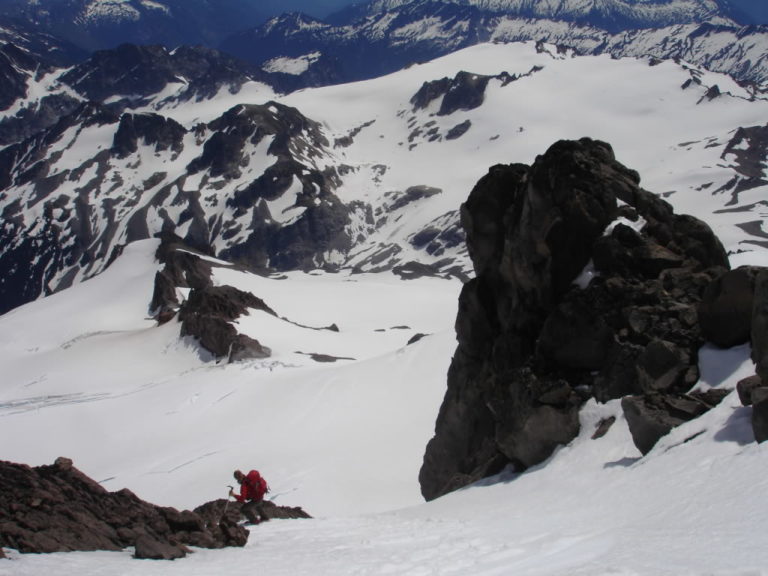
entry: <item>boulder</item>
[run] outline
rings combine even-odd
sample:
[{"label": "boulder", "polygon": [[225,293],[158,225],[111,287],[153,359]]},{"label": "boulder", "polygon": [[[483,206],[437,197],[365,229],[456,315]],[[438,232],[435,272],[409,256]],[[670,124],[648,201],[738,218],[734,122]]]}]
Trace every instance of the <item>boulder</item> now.
[{"label": "boulder", "polygon": [[710,342],[720,347],[727,348],[749,342],[751,337],[752,319],[754,303],[755,282],[759,269],[751,267],[742,267],[727,272],[711,283],[705,291],[698,313],[703,335]]},{"label": "boulder", "polygon": [[419,476],[423,495],[429,500],[512,465],[521,470],[545,460],[558,445],[569,443],[579,432],[578,410],[583,400],[592,397],[605,401],[631,394],[640,398],[625,403],[629,418],[637,421],[639,447],[646,452],[670,428],[712,406],[707,401],[683,396],[698,379],[698,350],[704,341],[696,314],[706,287],[729,268],[726,252],[709,227],[695,218],[675,214],[667,202],[640,187],[638,174],[617,161],[609,144],[585,138],[556,143],[531,165],[494,165],[473,189],[460,212],[475,276],[463,286],[455,325],[458,344],[448,374],[448,386]]},{"label": "boulder", "polygon": [[765,386],[762,380],[758,375],[754,375],[741,380],[737,384],[737,391],[741,402],[743,406],[748,406],[752,405],[752,393],[755,389]]},{"label": "boulder", "polygon": [[706,412],[708,407],[702,403],[690,397],[678,396],[657,393],[640,396],[628,396],[623,398],[621,403],[634,443],[643,455],[647,454],[660,439],[667,434],[675,427]]},{"label": "boulder", "polygon": [[768,269],[762,269],[756,276],[754,298],[752,316],[751,337],[752,345],[752,359],[755,363],[757,373],[764,382],[768,382]]},{"label": "boulder", "polygon": [[753,389],[752,394],[752,426],[756,441],[760,443],[768,440],[768,387],[764,386]]},{"label": "boulder", "polygon": [[185,557],[188,552],[183,547],[156,539],[146,534],[139,535],[135,542],[135,550],[134,557],[138,559],[167,560],[173,560]]},{"label": "boulder", "polygon": [[654,392],[639,396],[629,396],[622,398],[622,408],[635,444],[643,455],[647,454],[657,442],[661,438],[671,431],[676,426],[699,417],[718,404],[729,394],[731,390],[717,389],[712,389],[705,392],[693,392],[685,395]]}]

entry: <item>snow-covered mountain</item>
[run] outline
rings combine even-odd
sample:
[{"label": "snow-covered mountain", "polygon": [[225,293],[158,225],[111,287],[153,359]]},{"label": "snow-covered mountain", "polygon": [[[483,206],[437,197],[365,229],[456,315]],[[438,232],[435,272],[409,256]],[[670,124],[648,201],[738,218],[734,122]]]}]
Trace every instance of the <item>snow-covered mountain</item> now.
[{"label": "snow-covered mountain", "polygon": [[[443,3],[476,7],[486,13],[528,18],[549,19],[590,24],[612,31],[639,28],[658,28],[676,24],[703,22],[709,21],[724,24],[733,24],[731,7],[726,0],[646,0],[633,2],[624,0],[449,0]],[[349,21],[400,9],[414,3],[423,3],[422,0],[374,0],[366,3],[353,6],[331,17],[336,21]]]},{"label": "snow-covered mountain", "polygon": [[[762,542],[766,503],[753,495],[766,488],[764,444],[756,444],[750,421],[752,409],[741,406],[734,384],[755,371],[746,345],[722,351],[708,345],[700,351],[700,388],[731,391],[715,409],[671,431],[645,456],[636,449],[619,402],[587,402],[579,413],[579,435],[544,463],[519,474],[510,469],[426,505],[420,500],[416,475],[444,393],[446,367],[455,346],[453,324],[460,282],[427,277],[404,283],[391,274],[293,273],[268,277],[249,274],[228,263],[182,251],[209,264],[216,287],[232,286],[259,295],[275,313],[254,309],[236,320],[237,329],[271,347],[271,357],[218,364],[172,321],[160,325],[145,315],[158,270],[157,239],[131,243],[102,275],[0,317],[0,359],[5,373],[0,389],[0,431],[7,440],[0,449],[2,459],[43,465],[65,454],[109,491],[125,487],[163,506],[189,507],[225,495],[233,468],[256,467],[268,478],[277,503],[306,507],[315,519],[267,522],[253,527],[246,548],[211,551],[200,549],[178,562],[141,564],[127,551],[21,555],[10,549],[0,561],[1,576],[36,575],[54,570],[63,574],[166,574],[177,569],[187,574],[252,574],[255,566],[264,574],[383,574],[424,572],[545,575],[630,573],[645,576],[690,573],[759,573],[767,558]],[[765,250],[732,256],[733,263],[766,263]]]},{"label": "snow-covered mountain", "polygon": [[[193,246],[251,267],[282,270],[323,268],[374,271],[393,269],[405,277],[423,274],[466,276],[468,266],[457,209],[488,164],[526,159],[560,137],[593,136],[609,142],[643,174],[649,189],[665,194],[685,212],[705,209],[704,220],[715,222],[729,249],[735,252],[766,241],[759,216],[764,192],[765,120],[767,103],[726,77],[686,65],[646,59],[614,59],[604,56],[578,57],[547,46],[532,44],[482,45],[373,81],[277,95],[266,84],[238,78],[235,87],[222,82],[216,92],[194,90],[195,81],[162,76],[154,94],[110,93],[103,106],[86,102],[50,129],[0,151],[0,198],[4,219],[0,257],[4,309],[63,288],[102,271],[128,243],[172,229]],[[94,59],[80,68],[43,77],[33,95],[59,87],[72,93],[95,74]],[[139,107],[122,114],[107,104],[128,101]],[[132,72],[139,78],[155,78],[138,65]],[[583,78],[600,78],[600,83],[585,83]]]},{"label": "snow-covered mountain", "polygon": [[224,36],[248,25],[255,25],[263,19],[256,3],[239,0],[104,0],[5,0],[0,8],[0,15],[42,32],[46,32],[65,39],[82,48],[90,50],[115,47],[121,43],[161,44],[172,48],[181,44],[202,44],[213,46]]},{"label": "snow-covered mountain", "polygon": [[[619,160],[640,173],[642,185],[674,206],[707,222],[721,239],[732,264],[768,265],[765,213],[768,102],[759,91],[689,62],[579,54],[550,43],[481,43],[373,80],[282,94],[213,51],[128,46],[99,54],[73,68],[39,67],[30,52],[4,49],[3,72],[9,79],[4,120],[38,109],[46,96],[64,95],[75,108],[52,125],[9,141],[0,151],[0,299],[8,311],[0,317],[0,459],[39,465],[64,455],[110,491],[125,487],[162,506],[192,507],[225,494],[234,468],[260,468],[281,504],[303,506],[316,520],[274,521],[254,527],[246,549],[196,552],[181,563],[134,565],[129,552],[29,556],[6,550],[11,560],[0,560],[0,575],[157,573],[374,574],[443,573],[556,575],[563,574],[760,574],[768,560],[763,543],[766,454],[733,387],[756,370],[747,344],[720,351],[710,344],[699,351],[697,388],[731,391],[716,408],[672,430],[644,455],[636,448],[620,401],[585,401],[578,415],[578,435],[539,466],[503,473],[424,505],[417,476],[445,394],[461,281],[473,272],[462,229],[461,205],[492,164],[532,163],[556,140],[589,136],[611,143]],[[158,237],[173,232],[188,244],[176,248],[178,259],[194,261],[210,275],[210,289],[248,295],[257,305],[224,323],[250,343],[256,353],[237,362],[232,348],[212,352],[186,330],[187,318],[164,316],[155,298],[191,306],[200,280],[192,269],[168,270]],[[305,71],[324,55],[303,53],[272,62],[275,70]],[[650,259],[675,260],[659,246]]]},{"label": "snow-covered mountain", "polygon": [[363,4],[324,22],[299,14],[287,14],[270,20],[260,27],[237,34],[222,43],[222,49],[262,67],[274,68],[275,61],[307,61],[307,67],[291,74],[307,77],[295,81],[306,86],[369,78],[392,72],[415,62],[425,61],[480,42],[491,41],[532,40],[558,44],[572,48],[583,54],[650,55],[667,59],[682,59],[732,76],[745,82],[764,83],[768,77],[766,58],[768,31],[763,27],[740,27],[712,2],[534,2],[438,2],[425,0]]}]

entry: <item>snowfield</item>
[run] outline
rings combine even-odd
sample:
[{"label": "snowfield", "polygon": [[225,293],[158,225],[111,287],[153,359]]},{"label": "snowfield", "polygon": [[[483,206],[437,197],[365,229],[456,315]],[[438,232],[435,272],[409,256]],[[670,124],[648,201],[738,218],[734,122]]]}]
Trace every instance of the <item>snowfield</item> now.
[{"label": "snowfield", "polygon": [[[429,279],[406,283],[389,276],[291,275],[286,279],[269,279],[219,268],[216,280],[250,289],[292,322],[324,327],[333,319],[340,332],[318,331],[255,313],[241,324],[275,352],[271,359],[225,365],[205,361],[191,342],[178,340],[178,324],[156,327],[145,316],[154,270],[155,240],[135,244],[102,275],[66,291],[20,308],[0,318],[0,360],[4,373],[0,411],[3,459],[43,465],[62,455],[72,457],[79,468],[113,491],[128,486],[147,501],[184,508],[223,496],[234,468],[258,467],[270,481],[277,503],[304,506],[316,519],[276,521],[254,527],[245,549],[201,550],[176,562],[137,561],[130,552],[9,556],[0,566],[2,576],[28,576],[50,573],[87,575],[162,574],[346,574],[715,575],[766,575],[765,529],[768,450],[753,441],[749,408],[741,407],[735,391],[715,410],[674,430],[643,459],[634,446],[617,400],[601,406],[592,400],[581,412],[582,434],[543,464],[522,474],[507,473],[429,503],[421,504],[416,475],[444,392],[445,375],[454,345],[452,326],[459,282]],[[754,371],[747,345],[726,351],[703,349],[701,387],[729,387]],[[298,351],[346,353],[358,359],[320,365]],[[613,415],[617,420],[603,439],[590,439],[598,423]],[[433,334],[408,347],[403,344],[417,330]]]},{"label": "snowfield", "polygon": [[[230,364],[215,362],[189,339],[181,339],[176,321],[158,327],[147,315],[154,282],[156,239],[132,243],[105,272],[89,280],[0,316],[0,459],[35,465],[50,464],[59,456],[72,457],[75,466],[113,491],[126,487],[154,504],[189,509],[226,495],[235,468],[257,468],[266,476],[278,504],[303,507],[315,519],[274,521],[254,527],[245,549],[202,550],[175,562],[134,561],[130,551],[11,556],[0,562],[0,576],[79,575],[292,575],[768,576],[768,498],[768,446],[754,443],[749,408],[742,407],[735,392],[707,414],[672,431],[645,457],[634,447],[618,401],[602,405],[592,401],[581,412],[582,434],[543,464],[518,475],[513,470],[426,504],[419,495],[418,472],[445,391],[446,374],[455,346],[454,328],[460,281],[431,278],[404,281],[391,273],[291,273],[263,278],[221,263],[213,280],[250,291],[277,312],[278,318],[257,311],[238,320],[239,328],[272,350],[271,358]],[[391,241],[407,248],[407,238],[433,220],[459,208],[475,181],[495,162],[530,162],[557,139],[590,136],[610,141],[620,162],[641,172],[644,187],[664,195],[677,211],[707,219],[732,253],[732,264],[768,264],[768,250],[753,242],[740,224],[765,217],[765,185],[739,194],[738,209],[719,213],[734,196],[710,193],[733,178],[731,161],[720,156],[738,126],[765,125],[768,101],[750,100],[722,75],[706,76],[735,92],[708,101],[706,85],[681,88],[692,72],[677,64],[595,57],[574,59],[536,50],[534,45],[488,44],[366,83],[302,91],[278,100],[322,123],[331,140],[363,126],[351,147],[333,152],[354,169],[338,189],[339,197],[383,206],[389,192],[419,184],[440,188],[443,193],[408,208],[370,234],[359,251]],[[476,74],[529,73],[536,65],[543,68],[506,86],[491,80],[483,107],[441,118],[412,110],[409,100],[423,83],[468,70]],[[702,349],[700,387],[734,388],[739,380],[754,373],[747,346],[726,350]],[[458,140],[433,142],[412,133],[431,120],[443,131],[469,119],[472,128]],[[162,110],[180,120],[213,119],[225,110],[213,101]],[[275,95],[248,85],[237,95],[261,104]],[[591,439],[597,424],[613,415],[617,420],[603,438]],[[333,356],[335,362],[317,362],[312,355]],[[65,159],[81,160],[75,148]]]}]

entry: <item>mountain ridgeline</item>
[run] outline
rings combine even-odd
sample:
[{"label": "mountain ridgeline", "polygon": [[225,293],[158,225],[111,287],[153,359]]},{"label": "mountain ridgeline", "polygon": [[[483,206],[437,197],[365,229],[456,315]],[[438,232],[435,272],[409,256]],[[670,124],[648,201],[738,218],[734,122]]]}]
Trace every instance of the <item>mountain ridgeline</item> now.
[{"label": "mountain ridgeline", "polygon": [[[501,139],[527,135],[521,122],[504,134],[494,133],[485,118],[506,114],[497,95],[529,90],[553,68],[579,58],[572,52],[541,43],[519,47],[532,62],[511,73],[501,66],[491,75],[458,69],[445,76],[410,78],[402,97],[385,109],[367,109],[347,126],[332,126],[327,110],[315,107],[311,119],[268,86],[276,74],[259,71],[224,53],[202,47],[125,46],[98,52],[77,66],[61,68],[45,64],[30,51],[8,44],[0,49],[0,72],[7,81],[0,86],[0,99],[5,107],[0,119],[0,209],[4,224],[0,231],[0,311],[5,312],[45,294],[55,292],[103,271],[128,243],[172,231],[193,248],[258,270],[352,269],[371,272],[392,270],[406,278],[425,274],[466,278],[470,269],[457,205],[446,201],[448,188],[456,188],[455,179],[424,172],[425,163],[433,165],[437,149],[460,155],[464,142],[475,141],[474,148],[502,146]],[[733,124],[729,133],[709,142],[679,134],[676,149],[716,148],[730,178],[710,190],[710,194],[733,200],[721,211],[742,219],[738,226],[758,244],[764,241],[760,226],[749,216],[758,206],[750,196],[765,183],[762,167],[766,148],[765,126]],[[682,63],[670,89],[685,98],[687,108],[697,115],[709,101],[728,106],[763,102],[757,89],[741,88],[738,96],[723,92],[699,69]],[[647,71],[656,68],[658,59],[640,61]],[[425,219],[403,225],[421,209]],[[602,67],[597,59],[586,59],[592,66]],[[702,182],[702,194],[714,181]],[[373,91],[360,102],[373,101]]]},{"label": "mountain ridgeline", "polygon": [[399,0],[395,2],[373,2],[353,6],[323,21],[298,13],[287,14],[273,18],[258,27],[235,34],[222,42],[220,48],[260,67],[275,70],[276,63],[293,60],[307,60],[309,65],[298,70],[285,68],[296,86],[319,85],[372,78],[482,42],[541,41],[569,47],[581,54],[609,54],[616,57],[649,55],[667,59],[683,59],[735,77],[744,82],[763,83],[768,79],[768,61],[763,49],[768,31],[765,27],[744,27],[737,22],[728,4],[710,0],[684,0],[635,3],[626,1],[545,3],[520,0],[473,0],[442,2],[431,0]]},{"label": "mountain ridgeline", "polygon": [[[373,77],[486,40],[519,42],[533,38],[556,42],[558,49],[539,44],[540,51],[559,59],[583,53],[683,58],[729,72],[742,81],[763,82],[768,76],[768,30],[737,27],[728,9],[714,1],[561,3],[557,12],[526,1],[378,1],[351,8],[323,22],[298,14],[282,15],[223,43],[235,56],[210,48],[128,44],[97,52],[67,69],[47,60],[46,55],[72,54],[66,41],[53,42],[45,27],[73,12],[76,26],[94,27],[108,21],[118,27],[156,17],[178,19],[203,5],[129,2],[117,4],[73,1],[59,4],[12,2],[3,10],[19,19],[1,32],[6,41],[0,53],[0,203],[4,225],[0,230],[1,312],[99,273],[132,241],[172,230],[193,247],[253,268],[282,270],[347,267],[370,271],[396,269],[405,277],[425,273],[465,277],[468,269],[457,209],[432,215],[432,220],[402,239],[378,238],[412,207],[440,197],[444,189],[418,179],[384,192],[382,205],[335,193],[369,171],[373,186],[392,168],[385,161],[349,161],[360,135],[377,130],[373,116],[345,134],[331,133],[324,118],[308,118],[301,110],[279,103],[278,93],[305,86]],[[517,86],[521,78],[535,78],[543,66],[535,66],[524,73],[485,75],[462,69],[452,77],[428,78],[395,113],[407,132],[396,145],[412,151],[424,142],[436,146],[460,140],[475,129],[466,112],[482,108],[487,92]],[[762,186],[761,155],[765,150],[764,127],[746,125],[733,134],[721,157],[736,159],[734,180],[717,190],[738,195]],[[705,84],[703,71],[692,68],[682,90],[707,88],[706,100],[716,99],[721,89]],[[198,122],[184,121],[176,113],[198,106],[221,110]],[[274,96],[249,105],[245,88]],[[751,99],[761,97],[758,84],[744,89]],[[758,227],[745,222],[744,228],[760,239]],[[42,25],[34,34],[25,27],[32,21]]]},{"label": "mountain ridgeline", "polygon": [[[98,273],[119,253],[121,244],[148,237],[166,228],[184,231],[185,240],[194,247],[245,263],[257,268],[269,265],[281,269],[305,269],[323,266],[322,254],[348,246],[347,211],[332,192],[336,173],[321,166],[329,145],[316,124],[294,109],[276,103],[237,106],[208,124],[198,126],[191,132],[173,120],[154,114],[116,114],[101,105],[86,103],[53,127],[28,140],[0,151],[0,187],[24,190],[18,198],[7,198],[3,209],[2,250],[0,265],[5,272],[0,283],[4,311],[36,297],[47,288],[61,289],[80,279]],[[111,145],[79,165],[60,170],[55,163],[78,154],[78,136],[87,131],[111,133]],[[163,163],[184,165],[182,174],[176,177],[161,168]],[[257,150],[274,158],[268,166],[258,166]],[[35,204],[44,207],[39,217],[27,209]],[[61,195],[60,188],[72,189],[71,195]]]},{"label": "mountain ridgeline", "polygon": [[213,46],[225,36],[248,25],[255,25],[264,18],[257,3],[241,0],[160,0],[156,1],[128,0],[119,1],[107,0],[5,0],[0,7],[0,16],[39,34],[51,35],[88,51],[113,48],[122,43],[149,44],[163,44],[171,48],[181,45],[202,45]]}]

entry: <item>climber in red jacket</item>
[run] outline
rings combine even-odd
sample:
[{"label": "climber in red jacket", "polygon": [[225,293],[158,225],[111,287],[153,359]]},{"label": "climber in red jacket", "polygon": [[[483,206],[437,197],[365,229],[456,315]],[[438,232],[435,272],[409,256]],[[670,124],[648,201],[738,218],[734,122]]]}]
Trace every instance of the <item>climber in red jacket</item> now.
[{"label": "climber in red jacket", "polygon": [[242,503],[241,512],[251,523],[257,524],[268,519],[264,513],[263,508],[263,501],[265,494],[270,491],[267,483],[257,470],[251,470],[246,476],[241,470],[235,470],[234,477],[240,485],[240,495],[236,494],[231,488],[229,495],[235,498],[238,502]]}]

